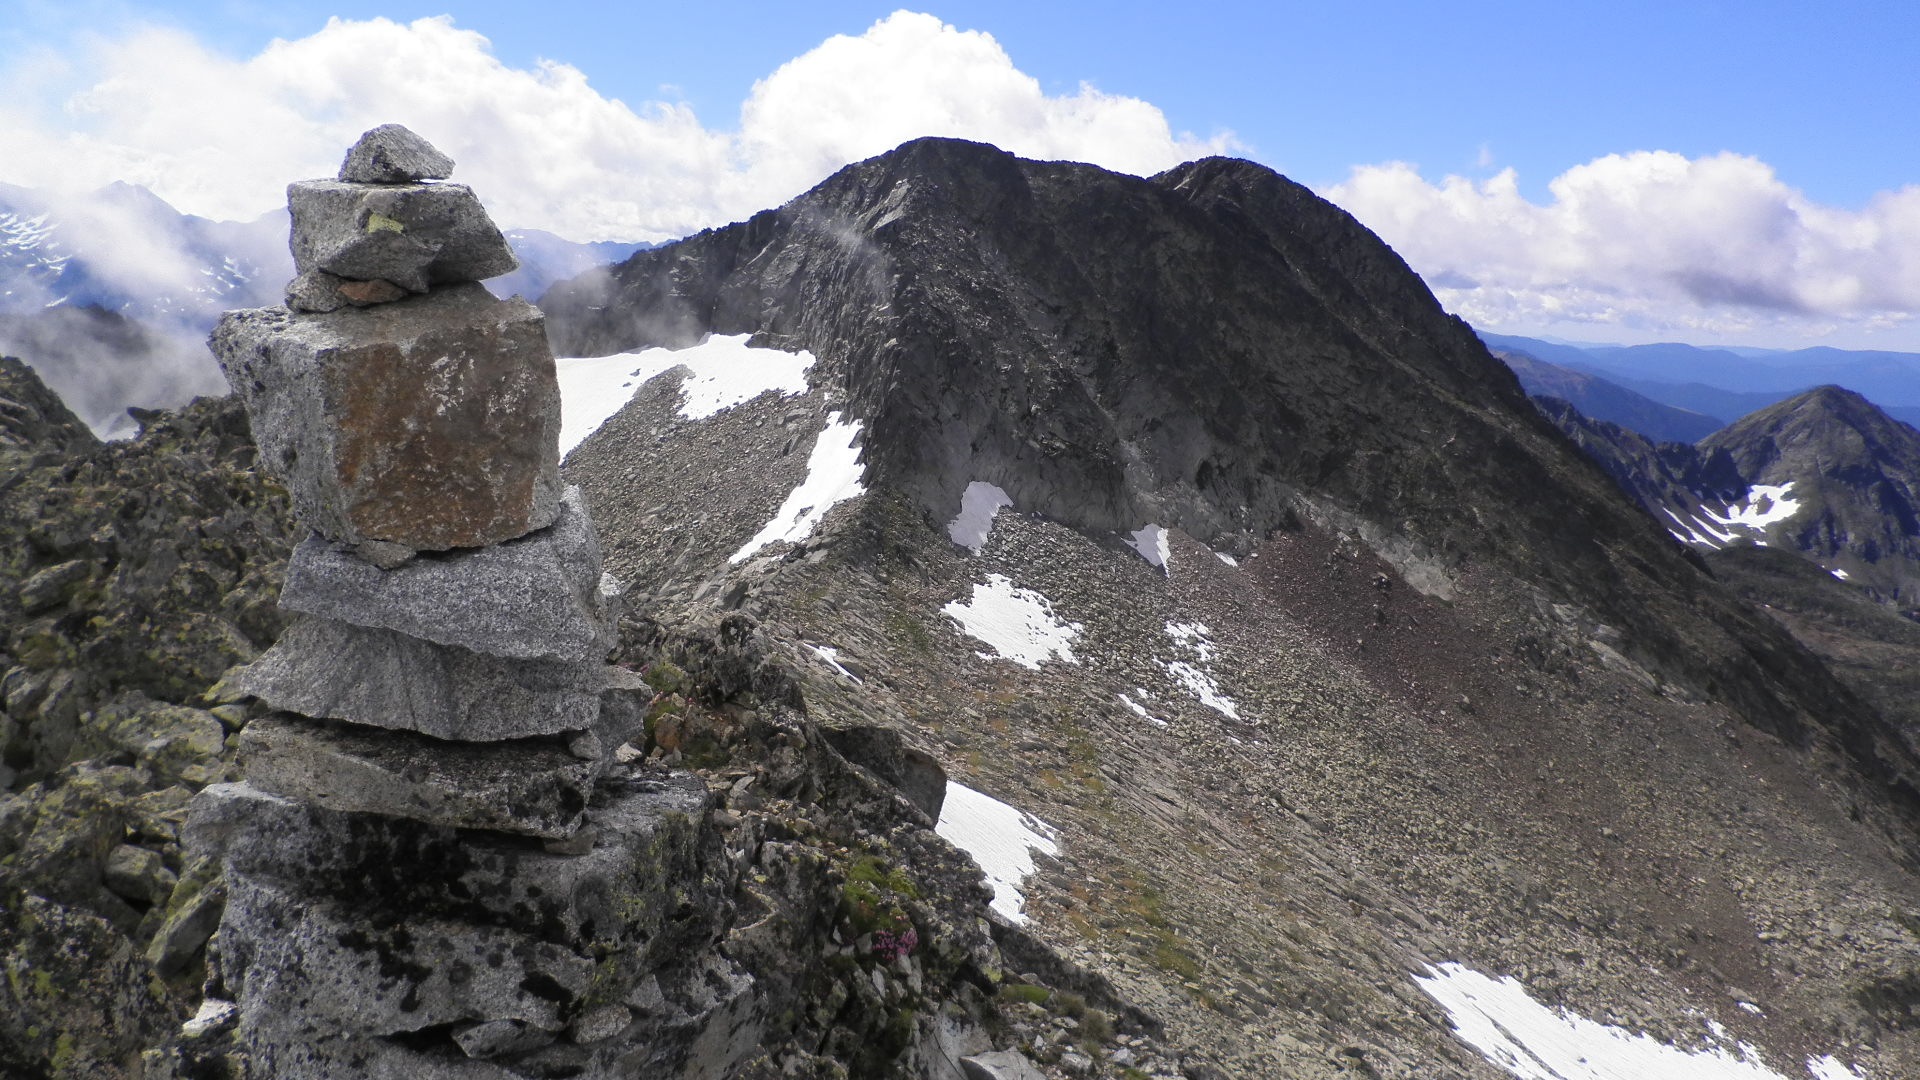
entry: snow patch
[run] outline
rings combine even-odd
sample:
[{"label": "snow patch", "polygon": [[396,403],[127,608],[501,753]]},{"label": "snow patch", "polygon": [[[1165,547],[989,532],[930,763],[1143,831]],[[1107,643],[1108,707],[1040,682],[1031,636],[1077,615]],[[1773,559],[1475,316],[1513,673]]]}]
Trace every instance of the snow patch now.
[{"label": "snow patch", "polygon": [[1162,663],[1169,675],[1201,703],[1235,720],[1240,719],[1236,703],[1221,690],[1210,669],[1216,650],[1210,639],[1210,630],[1205,624],[1168,621],[1164,627],[1165,633],[1175,641],[1176,647],[1190,654],[1198,663],[1185,659]]},{"label": "snow patch", "polygon": [[1025,924],[1024,897],[1018,886],[1036,870],[1033,856],[1037,852],[1050,857],[1058,855],[1057,829],[1034,816],[949,779],[936,833],[970,855],[983,869],[995,894],[990,906],[1014,924]]},{"label": "snow patch", "polygon": [[1170,551],[1166,528],[1159,525],[1150,523],[1132,533],[1127,543],[1144,559],[1170,576],[1168,562]]},{"label": "snow patch", "polygon": [[1741,503],[1729,507],[1726,514],[1706,513],[1723,525],[1761,531],[1771,525],[1792,517],[1801,509],[1801,502],[1788,497],[1794,485],[1790,482],[1780,485],[1753,485]]},{"label": "snow patch", "polygon": [[972,481],[962,494],[960,513],[946,527],[952,541],[976,554],[982,550],[990,534],[994,517],[1000,508],[1012,506],[1012,501],[1005,491],[995,485],[980,481]]},{"label": "snow patch", "polygon": [[839,412],[830,412],[809,457],[807,477],[787,497],[771,521],[729,558],[729,563],[739,563],[767,545],[779,541],[795,543],[809,536],[828,509],[840,502],[864,493],[863,470],[859,463],[860,421],[841,421]]},{"label": "snow patch", "polygon": [[623,407],[645,382],[677,366],[690,369],[680,386],[683,399],[679,414],[685,419],[700,420],[774,390],[790,397],[807,391],[806,374],[814,362],[813,354],[746,347],[749,335],[711,336],[701,344],[677,350],[652,348],[602,357],[557,359],[556,364],[562,399],[562,428],[559,447],[563,457]]},{"label": "snow patch", "polygon": [[1816,1080],[1866,1080],[1864,1074],[1847,1066],[1832,1055],[1825,1055],[1816,1059],[1808,1059],[1808,1070]]},{"label": "snow patch", "polygon": [[1141,704],[1122,691],[1117,694],[1118,699],[1132,712],[1158,727],[1165,728],[1169,726],[1166,721],[1154,716]]},{"label": "snow patch", "polygon": [[[1755,1047],[1735,1041],[1727,1046],[1725,1029],[1714,1022],[1708,1025],[1721,1044],[1688,1051],[1661,1042],[1651,1036],[1597,1023],[1562,1009],[1552,1009],[1534,1000],[1515,978],[1494,979],[1456,963],[1445,963],[1413,977],[1418,986],[1447,1010],[1457,1035],[1492,1063],[1521,1080],[1790,1080],[1764,1063]],[[1819,1080],[1867,1080],[1829,1055],[1806,1062],[1807,1071]]]},{"label": "snow patch", "polygon": [[1055,617],[1050,600],[1036,591],[1014,587],[1007,576],[992,573],[985,584],[974,583],[969,601],[952,600],[941,611],[959,623],[965,633],[991,646],[994,654],[978,653],[983,659],[1005,658],[1037,671],[1041,662],[1056,657],[1068,663],[1078,663],[1068,643],[1083,627],[1078,623],[1066,623]]},{"label": "snow patch", "polygon": [[838,661],[839,650],[830,646],[805,645],[809,649],[822,659],[837,672],[858,684],[864,681],[855,675]]},{"label": "snow patch", "polygon": [[1843,569],[1836,568],[1829,571],[1837,580],[1845,581],[1849,579],[1849,575],[1847,571]]},{"label": "snow patch", "polygon": [[1042,820],[965,785],[947,780],[947,801],[941,804],[941,821],[933,827],[951,845],[971,855],[993,888],[993,909],[1017,925],[1028,919],[1022,910],[1028,898],[1021,895],[1020,885],[1033,871],[1033,852],[1057,856],[1061,846],[1055,842],[1061,831]]},{"label": "snow patch", "polygon": [[1234,557],[1227,553],[1216,551],[1212,553],[1223,563],[1231,567],[1238,567],[1239,563]]}]

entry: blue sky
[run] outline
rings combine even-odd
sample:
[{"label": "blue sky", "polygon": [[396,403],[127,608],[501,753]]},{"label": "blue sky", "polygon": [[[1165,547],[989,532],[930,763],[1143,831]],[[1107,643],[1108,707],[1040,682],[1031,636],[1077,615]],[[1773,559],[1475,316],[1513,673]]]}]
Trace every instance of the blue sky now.
[{"label": "blue sky", "polygon": [[[306,45],[295,66],[334,91],[302,124],[265,109],[222,104],[205,122],[263,128],[250,149],[274,166],[318,168],[317,149],[381,100],[367,79],[412,83],[401,63],[377,71],[347,54],[381,50],[380,36],[327,29],[330,16],[354,23],[451,15],[451,29],[485,36],[419,50],[420,66],[480,51],[495,69],[388,89],[396,110],[431,92],[416,124],[472,165],[472,182],[555,188],[547,201],[480,191],[518,224],[649,239],[741,215],[796,193],[847,158],[925,123],[1030,153],[1083,158],[1130,171],[1152,171],[1190,154],[1224,150],[1266,162],[1341,203],[1393,243],[1457,311],[1490,328],[1595,339],[1920,347],[1920,93],[1909,54],[1920,38],[1920,6],[1909,3],[1645,2],[1140,4],[996,3],[916,5],[952,33],[871,34],[894,4],[277,3],[143,4],[0,2],[0,91],[28,103],[0,113],[0,135],[26,124],[39,165],[0,163],[0,182],[51,183],[52,158],[72,154],[74,179],[92,181],[116,169],[195,212],[237,217],[275,196],[274,185],[216,165],[218,133],[166,113],[177,99],[270,100],[284,111],[306,100],[288,79],[263,88],[257,60],[275,38]],[[596,115],[615,99],[643,123],[602,116],[540,160],[503,164],[484,133],[521,131],[492,113],[465,131],[451,101],[461,87],[536,71],[542,60],[567,65],[584,85],[549,94],[547,114]],[[1006,86],[983,108],[966,95],[990,63],[993,77],[1032,77],[1040,97]],[[646,171],[682,168],[633,185],[638,209],[604,198],[619,169]],[[757,83],[802,57],[813,58],[760,100],[759,125],[742,111]],[[550,160],[561,153],[603,161],[600,169],[559,176]],[[821,48],[834,34],[876,43],[860,56]],[[949,76],[945,88],[897,90],[929,69]],[[197,167],[160,141],[209,143]],[[156,87],[147,101],[118,87],[145,79]],[[989,35],[1001,58],[984,57],[971,30]]]}]

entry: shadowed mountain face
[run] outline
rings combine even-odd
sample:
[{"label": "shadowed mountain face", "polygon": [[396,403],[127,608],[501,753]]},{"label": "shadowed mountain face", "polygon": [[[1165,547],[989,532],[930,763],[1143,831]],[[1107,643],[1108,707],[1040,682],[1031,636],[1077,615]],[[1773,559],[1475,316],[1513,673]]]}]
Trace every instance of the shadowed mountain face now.
[{"label": "shadowed mountain face", "polygon": [[[541,300],[559,353],[591,357],[746,333],[759,348],[812,353],[805,389],[770,391],[713,412],[688,407],[713,376],[635,358],[630,401],[568,456],[637,610],[668,628],[726,613],[765,637],[821,723],[889,726],[936,755],[951,774],[1058,828],[1059,848],[1024,885],[1033,934],[1116,984],[1226,1076],[1493,1076],[1407,980],[1422,965],[1459,957],[1523,978],[1550,1001],[1681,1039],[1706,1014],[1791,1063],[1841,1032],[1891,1076],[1920,1065],[1920,1033],[1903,1020],[1920,951],[1891,913],[1920,901],[1911,871],[1917,765],[1903,734],[1787,634],[1726,590],[1533,407],[1517,381],[1384,245],[1340,210],[1261,166],[1212,158],[1144,180],[1080,165],[1026,162],[979,144],[925,139],[848,168],[790,204],[557,286]],[[861,460],[834,504],[812,480],[851,432]],[[804,509],[812,530],[761,527]],[[1004,509],[966,510],[991,484]]]}]

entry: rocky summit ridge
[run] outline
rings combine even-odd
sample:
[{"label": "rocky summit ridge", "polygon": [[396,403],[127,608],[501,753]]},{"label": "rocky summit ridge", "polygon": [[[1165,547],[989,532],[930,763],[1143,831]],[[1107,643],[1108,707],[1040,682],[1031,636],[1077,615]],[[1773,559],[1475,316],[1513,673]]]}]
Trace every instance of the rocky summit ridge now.
[{"label": "rocky summit ridge", "polygon": [[[1207,159],[1143,180],[949,140],[921,140],[844,170],[794,202],[561,285],[540,302],[562,366],[632,398],[567,456],[632,596],[661,627],[738,619],[799,671],[809,715],[833,726],[883,726],[926,746],[955,777],[1048,823],[1055,838],[1024,887],[1030,931],[1166,1021],[1168,1035],[1229,1076],[1494,1075],[1411,978],[1463,959],[1565,1009],[1697,1048],[1736,1031],[1787,1076],[1831,1051],[1873,1076],[1910,1072],[1916,1051],[1898,1009],[1917,955],[1910,928],[1916,753],[1899,726],[1709,573],[1532,407],[1517,382],[1386,247],[1344,213],[1259,165]],[[706,350],[725,336],[807,365],[803,387],[779,381],[713,412]]]}]

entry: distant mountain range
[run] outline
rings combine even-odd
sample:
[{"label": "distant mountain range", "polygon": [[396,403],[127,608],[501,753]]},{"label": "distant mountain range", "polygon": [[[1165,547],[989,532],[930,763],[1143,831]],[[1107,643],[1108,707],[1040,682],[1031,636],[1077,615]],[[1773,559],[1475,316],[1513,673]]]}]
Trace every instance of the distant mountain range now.
[{"label": "distant mountain range", "polygon": [[[23,357],[95,432],[108,438],[132,434],[135,425],[124,413],[129,406],[172,407],[197,395],[225,393],[225,385],[204,345],[204,337],[222,310],[279,303],[293,271],[288,244],[289,218],[283,208],[249,222],[220,222],[181,213],[145,188],[118,182],[87,195],[61,196],[0,184],[0,353]],[[499,295],[537,296],[557,281],[626,257],[650,245],[626,243],[577,243],[536,229],[506,233],[523,265],[488,285]]]},{"label": "distant mountain range", "polygon": [[1482,332],[1480,336],[1491,348],[1600,377],[1661,404],[1705,415],[1725,423],[1820,385],[1839,385],[1866,397],[1894,419],[1920,426],[1920,354],[1879,351],[1852,351],[1821,347],[1787,351],[1711,349],[1674,343],[1633,346],[1578,345]]},{"label": "distant mountain range", "polygon": [[1528,394],[1536,398],[1552,398],[1568,402],[1586,416],[1613,422],[1658,442],[1694,442],[1725,425],[1723,420],[1697,411],[1670,406],[1608,380],[1586,372],[1541,361],[1525,353],[1497,347],[1490,350],[1516,374]]}]

